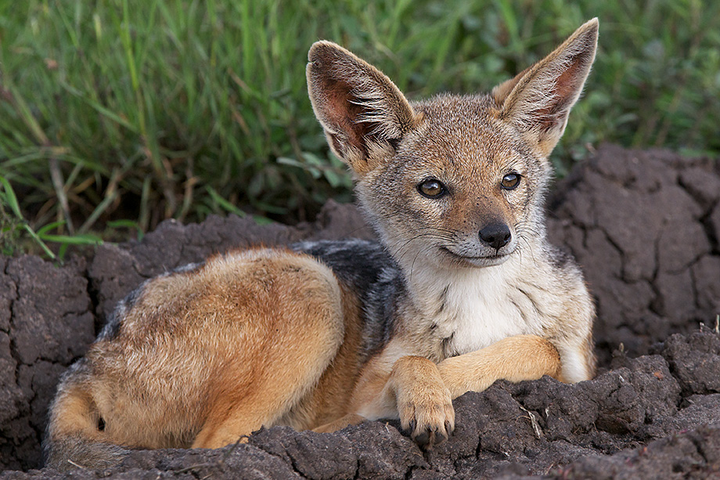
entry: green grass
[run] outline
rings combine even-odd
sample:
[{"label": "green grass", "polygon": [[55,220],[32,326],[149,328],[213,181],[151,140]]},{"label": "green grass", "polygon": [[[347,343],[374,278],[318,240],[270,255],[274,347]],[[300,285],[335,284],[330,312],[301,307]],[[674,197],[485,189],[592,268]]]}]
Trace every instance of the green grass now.
[{"label": "green grass", "polygon": [[[18,241],[22,232],[34,243],[36,247],[52,260],[62,260],[69,246],[74,245],[101,245],[103,240],[92,234],[61,235],[51,234],[49,232],[61,226],[62,222],[49,223],[36,232],[28,223],[22,214],[17,198],[11,185],[6,179],[0,176],[0,217],[0,230],[3,240],[0,244],[2,255],[12,255],[18,247]],[[47,246],[47,242],[53,242],[59,246],[57,255]],[[5,211],[5,207],[9,208],[10,212]],[[117,222],[108,222],[112,224]]]},{"label": "green grass", "polygon": [[[350,199],[350,178],[341,164],[330,155],[307,99],[304,72],[307,48],[320,37],[339,42],[384,70],[410,98],[421,98],[440,91],[483,92],[544,56],[585,20],[598,15],[601,22],[599,54],[584,97],[572,112],[570,124],[554,158],[561,174],[600,142],[609,141],[636,147],[665,146],[685,153],[719,155],[720,137],[717,123],[720,110],[720,3],[713,0],[597,1],[524,0],[474,1],[308,1],[235,0],[175,1],[0,0],[0,173],[14,188],[25,224],[34,231],[53,224],[48,234],[76,236],[116,228],[107,222],[122,220],[146,232],[166,217],[195,222],[212,213],[240,212],[289,221],[311,219],[326,198]],[[8,224],[16,217],[1,213]]]}]

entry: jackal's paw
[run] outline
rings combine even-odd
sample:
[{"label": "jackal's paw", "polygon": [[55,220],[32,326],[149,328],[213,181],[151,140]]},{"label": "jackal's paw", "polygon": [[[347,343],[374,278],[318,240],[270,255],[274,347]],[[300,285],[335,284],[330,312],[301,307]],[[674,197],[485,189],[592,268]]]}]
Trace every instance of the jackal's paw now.
[{"label": "jackal's paw", "polygon": [[455,416],[450,394],[447,388],[433,390],[430,395],[419,395],[413,401],[403,402],[399,405],[399,411],[402,428],[411,433],[411,438],[422,448],[429,448],[446,440],[454,429]]}]

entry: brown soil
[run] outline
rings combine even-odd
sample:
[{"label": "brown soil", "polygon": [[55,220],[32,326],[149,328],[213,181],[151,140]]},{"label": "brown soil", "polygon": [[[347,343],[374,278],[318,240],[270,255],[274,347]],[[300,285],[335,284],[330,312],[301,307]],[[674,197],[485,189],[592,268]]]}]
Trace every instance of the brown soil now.
[{"label": "brown soil", "polygon": [[[457,428],[451,439],[425,454],[392,422],[368,422],[332,435],[273,428],[253,435],[248,443],[214,451],[190,450],[134,451],[122,464],[104,472],[78,471],[77,478],[235,477],[242,478],[467,478],[629,478],[720,477],[720,337],[715,324],[720,307],[720,166],[707,159],[688,160],[666,151],[631,151],[607,145],[557,186],[550,202],[549,235],[554,243],[566,246],[581,263],[599,308],[595,336],[601,370],[596,379],[569,386],[549,378],[517,384],[498,382],[483,393],[469,393],[456,400]],[[373,237],[354,207],[329,202],[315,224],[258,226],[249,219],[211,217],[200,225],[182,225],[168,220],[138,243],[99,247],[91,259],[76,259],[59,268],[36,257],[0,258],[0,458],[1,478],[56,477],[55,470],[30,470],[42,467],[41,441],[49,403],[60,375],[90,344],[113,304],[145,279],[216,252],[254,244],[281,245],[303,239]]]}]

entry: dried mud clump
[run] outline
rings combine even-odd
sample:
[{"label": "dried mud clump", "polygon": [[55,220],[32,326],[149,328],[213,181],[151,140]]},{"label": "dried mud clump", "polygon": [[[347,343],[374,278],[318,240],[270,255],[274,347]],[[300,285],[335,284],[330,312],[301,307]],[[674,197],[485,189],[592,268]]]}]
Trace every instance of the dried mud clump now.
[{"label": "dried mud clump", "polygon": [[[79,478],[121,477],[130,478],[234,476],[240,478],[488,478],[697,478],[720,476],[720,339],[714,322],[720,311],[720,174],[717,163],[706,159],[687,160],[667,151],[633,151],[607,145],[555,187],[549,206],[548,232],[553,243],[566,247],[581,263],[599,309],[595,335],[601,374],[591,381],[567,386],[550,378],[516,384],[500,381],[482,393],[469,393],[456,400],[457,428],[451,439],[426,453],[418,449],[394,422],[369,422],[332,434],[318,434],[277,427],[254,434],[247,443],[216,450],[179,450],[133,451],[121,464],[104,471],[78,470]],[[99,247],[90,260],[76,259],[58,268],[36,257],[0,258],[0,465],[2,478],[54,478],[60,473],[42,467],[41,441],[49,405],[61,372],[83,354],[115,303],[145,279],[216,252],[258,244],[283,245],[299,240],[373,236],[354,207],[328,202],[315,224],[258,226],[250,219],[212,217],[197,226],[167,221],[140,242]]]}]

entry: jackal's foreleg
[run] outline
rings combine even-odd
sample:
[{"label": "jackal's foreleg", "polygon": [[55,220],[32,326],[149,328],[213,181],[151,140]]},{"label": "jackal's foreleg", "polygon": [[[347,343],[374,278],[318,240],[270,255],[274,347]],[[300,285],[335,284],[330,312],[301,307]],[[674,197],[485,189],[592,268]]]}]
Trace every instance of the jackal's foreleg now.
[{"label": "jackal's foreleg", "polygon": [[560,356],[554,345],[544,338],[533,335],[518,335],[503,339],[485,348],[455,357],[447,358],[438,364],[438,370],[453,399],[469,391],[483,391],[500,378],[513,382],[538,379],[546,374],[562,381]]}]

